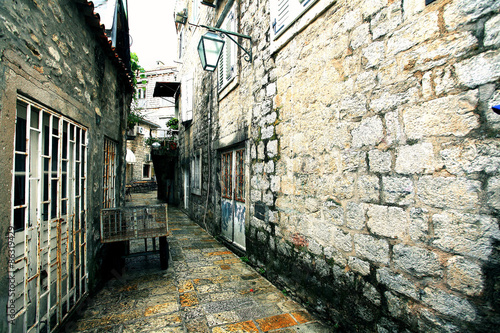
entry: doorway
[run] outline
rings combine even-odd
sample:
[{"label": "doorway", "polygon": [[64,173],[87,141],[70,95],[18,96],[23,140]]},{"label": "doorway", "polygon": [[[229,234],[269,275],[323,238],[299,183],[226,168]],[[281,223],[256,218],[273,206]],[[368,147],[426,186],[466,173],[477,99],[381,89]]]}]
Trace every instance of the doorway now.
[{"label": "doorway", "polygon": [[221,233],[223,238],[242,249],[245,250],[246,246],[245,241],[245,174],[245,148],[222,153],[221,168],[221,179],[222,183],[221,194]]}]

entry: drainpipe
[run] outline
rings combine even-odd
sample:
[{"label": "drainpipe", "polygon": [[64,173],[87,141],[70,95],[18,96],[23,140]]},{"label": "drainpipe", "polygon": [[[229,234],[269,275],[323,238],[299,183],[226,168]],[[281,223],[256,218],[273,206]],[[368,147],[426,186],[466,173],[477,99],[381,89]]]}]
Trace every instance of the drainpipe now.
[{"label": "drainpipe", "polygon": [[210,137],[211,123],[212,106],[213,101],[212,96],[213,96],[212,91],[213,93],[213,75],[211,72],[210,77],[210,88],[211,88],[209,97],[208,120],[207,148],[208,164],[208,173],[207,190],[207,194],[205,207],[205,211],[203,219],[203,222],[206,230],[211,236],[211,234],[207,227],[206,222],[206,218],[207,214],[209,197],[210,189],[211,161],[210,154],[210,146],[211,141]]}]

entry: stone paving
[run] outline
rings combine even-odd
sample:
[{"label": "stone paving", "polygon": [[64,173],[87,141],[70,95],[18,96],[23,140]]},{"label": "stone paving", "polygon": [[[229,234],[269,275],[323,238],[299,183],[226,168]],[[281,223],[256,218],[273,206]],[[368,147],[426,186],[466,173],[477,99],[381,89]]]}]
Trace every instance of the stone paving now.
[{"label": "stone paving", "polygon": [[[111,280],[94,296],[90,298],[75,320],[66,326],[66,332],[191,332],[196,333],[211,332],[216,333],[233,332],[333,332],[298,304],[289,298],[239,258],[202,229],[177,208],[169,206],[169,227],[171,234],[168,238],[171,254],[169,270],[160,270],[159,254],[127,258],[124,271],[116,274],[116,279]],[[134,195],[132,203],[139,205],[146,203],[153,204],[158,202],[145,194]],[[138,241],[134,247],[139,247],[145,241]]]}]

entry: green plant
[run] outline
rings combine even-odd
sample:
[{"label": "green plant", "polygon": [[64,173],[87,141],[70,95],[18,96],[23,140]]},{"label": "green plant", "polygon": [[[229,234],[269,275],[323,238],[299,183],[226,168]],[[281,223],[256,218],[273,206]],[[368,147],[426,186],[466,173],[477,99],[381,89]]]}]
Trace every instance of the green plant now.
[{"label": "green plant", "polygon": [[146,145],[151,145],[156,142],[160,142],[160,140],[158,138],[150,137],[146,139],[145,142]]},{"label": "green plant", "polygon": [[265,274],[266,270],[265,268],[259,268],[259,272],[261,275]]},{"label": "green plant", "polygon": [[288,294],[286,290],[284,289],[283,288],[282,293],[284,296],[288,296]]},{"label": "green plant", "polygon": [[131,110],[127,118],[127,128],[129,129],[133,129],[135,125],[141,121],[143,119],[144,119],[142,115],[137,111],[135,110]]},{"label": "green plant", "polygon": [[173,130],[178,130],[179,126],[179,120],[176,118],[172,118],[165,124]]},{"label": "green plant", "polygon": [[[139,59],[136,53],[132,52],[131,52],[130,56],[131,66],[132,75],[133,93],[133,99],[136,100],[137,96],[136,91],[138,82],[137,81],[137,76],[139,73],[144,73],[145,71],[143,67],[139,64]],[[141,74],[141,78],[145,77],[145,75]]]},{"label": "green plant", "polygon": [[246,263],[249,263],[249,258],[245,256],[243,257],[241,257],[240,260]]}]

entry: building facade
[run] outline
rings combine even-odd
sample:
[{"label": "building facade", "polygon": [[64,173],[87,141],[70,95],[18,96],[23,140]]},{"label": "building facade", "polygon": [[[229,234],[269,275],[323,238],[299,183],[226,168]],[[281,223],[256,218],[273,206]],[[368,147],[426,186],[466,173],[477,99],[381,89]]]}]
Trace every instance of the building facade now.
[{"label": "building facade", "polygon": [[0,124],[2,128],[0,158],[0,200],[0,231],[3,235],[0,241],[0,278],[2,318],[0,325],[0,332],[53,332],[80,305],[89,293],[103,278],[102,266],[111,270],[114,259],[108,257],[109,247],[102,246],[99,240],[100,208],[120,206],[124,201],[125,164],[125,133],[132,92],[130,68],[128,44],[123,44],[120,36],[128,35],[124,2],[115,0],[119,22],[112,31],[117,37],[114,42],[109,40],[94,11],[92,3],[85,0],[65,0],[45,2],[22,1],[3,1],[0,5],[0,74]]},{"label": "building facade", "polygon": [[154,96],[154,93],[157,83],[166,82],[174,82],[176,79],[176,68],[169,66],[158,66],[157,68],[151,69],[146,69],[142,72],[137,73],[137,87],[135,99],[132,101],[131,109],[142,116],[145,119],[159,125],[161,129],[167,130],[168,128],[167,123],[170,119],[175,118],[175,101],[173,98],[165,97],[160,97]]},{"label": "building facade", "polygon": [[132,153],[133,158],[127,160],[126,177],[126,183],[129,184],[139,181],[151,181],[154,177],[154,169],[151,156],[151,138],[156,137],[159,125],[143,119],[131,129],[128,129],[127,134],[127,154]]},{"label": "building facade", "polygon": [[[179,135],[181,202],[192,218],[249,258],[266,276],[344,331],[415,332],[492,331],[500,317],[499,261],[500,159],[500,117],[490,107],[500,104],[500,5],[498,1],[359,0],[355,1],[311,0],[213,1],[214,7],[192,0],[178,0],[174,15],[186,17],[186,23],[178,19],[181,93],[178,105],[182,124]],[[208,31],[203,25],[236,32],[253,38],[251,44],[244,38],[237,39],[244,48],[252,50],[252,62],[244,60],[245,52],[227,39],[215,73],[202,71],[197,49],[200,37]]]}]

